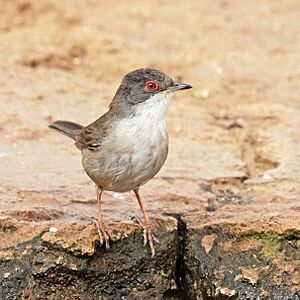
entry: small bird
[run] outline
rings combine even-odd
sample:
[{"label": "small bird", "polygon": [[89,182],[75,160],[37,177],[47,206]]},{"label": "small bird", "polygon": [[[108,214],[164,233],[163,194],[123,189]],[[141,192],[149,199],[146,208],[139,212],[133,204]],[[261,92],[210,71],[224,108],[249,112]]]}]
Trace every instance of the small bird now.
[{"label": "small bird", "polygon": [[143,220],[137,218],[139,225],[143,227],[144,245],[149,244],[151,255],[155,255],[154,242],[158,242],[152,232],[151,223],[143,204],[139,192],[139,187],[143,185],[157,174],[166,160],[168,152],[168,135],[164,118],[171,96],[178,90],[190,89],[192,85],[175,82],[166,74],[153,68],[146,67],[132,71],[124,77],[112,101],[109,106],[109,110],[97,120],[85,127],[69,121],[56,121],[48,126],[73,139],[77,148],[81,150],[82,156],[82,164],[85,171],[90,178],[95,183],[98,203],[98,220],[95,221],[101,244],[105,243],[105,248],[109,248],[110,235],[103,220],[101,207],[102,201],[101,197],[103,191],[125,192],[133,190],[143,215]]}]

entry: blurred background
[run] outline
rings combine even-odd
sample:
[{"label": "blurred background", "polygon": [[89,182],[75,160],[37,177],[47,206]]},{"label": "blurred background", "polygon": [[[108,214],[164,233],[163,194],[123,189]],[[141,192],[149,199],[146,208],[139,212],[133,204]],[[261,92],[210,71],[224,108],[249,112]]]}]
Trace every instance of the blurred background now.
[{"label": "blurred background", "polygon": [[[50,218],[64,218],[89,220],[96,212],[93,201],[89,207],[85,201],[94,197],[93,187],[80,167],[80,156],[70,140],[48,130],[47,126],[52,120],[65,119],[87,125],[105,112],[123,76],[131,70],[145,66],[155,67],[194,86],[192,90],[178,94],[171,104],[167,117],[171,144],[169,158],[162,172],[145,189],[146,200],[153,201],[153,209],[183,211],[210,207],[209,201],[215,201],[210,185],[222,182],[236,185],[230,191],[239,199],[244,190],[248,196],[249,186],[238,188],[236,183],[267,184],[263,187],[270,193],[269,181],[288,180],[270,191],[277,197],[292,197],[297,191],[291,181],[299,182],[299,52],[299,1],[175,1],[71,1],[1,1],[0,36],[0,137],[0,172],[2,213],[27,215],[21,211],[49,210]],[[117,207],[110,206],[109,210],[123,212],[126,201]],[[108,198],[131,198],[131,195],[107,195]],[[113,220],[120,220],[120,214],[109,214]],[[157,200],[161,194],[166,196],[166,203]]]}]

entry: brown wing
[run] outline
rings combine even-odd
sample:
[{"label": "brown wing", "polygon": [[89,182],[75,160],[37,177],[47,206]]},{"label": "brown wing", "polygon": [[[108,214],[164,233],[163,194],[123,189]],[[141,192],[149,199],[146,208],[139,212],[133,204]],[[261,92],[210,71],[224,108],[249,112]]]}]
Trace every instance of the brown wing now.
[{"label": "brown wing", "polygon": [[76,134],[75,139],[75,143],[76,147],[80,149],[87,148],[91,150],[99,150],[102,141],[105,137],[107,133],[108,125],[108,121],[109,117],[106,114],[101,117],[91,124],[85,127]]}]

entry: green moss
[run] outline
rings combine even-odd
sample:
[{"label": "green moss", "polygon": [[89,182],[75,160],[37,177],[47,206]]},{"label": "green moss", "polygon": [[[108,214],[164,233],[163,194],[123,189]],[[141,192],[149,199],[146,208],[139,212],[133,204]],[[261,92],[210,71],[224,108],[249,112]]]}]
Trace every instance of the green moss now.
[{"label": "green moss", "polygon": [[262,247],[261,248],[262,255],[267,259],[273,259],[278,257],[280,251],[281,245],[282,237],[276,233],[272,232],[266,232],[262,233],[257,233],[252,236],[255,240],[258,246]]}]

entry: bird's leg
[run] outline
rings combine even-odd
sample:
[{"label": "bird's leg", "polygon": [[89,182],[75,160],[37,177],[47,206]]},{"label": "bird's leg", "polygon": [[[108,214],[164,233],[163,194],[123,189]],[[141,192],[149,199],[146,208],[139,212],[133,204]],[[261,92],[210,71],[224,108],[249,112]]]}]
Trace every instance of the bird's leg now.
[{"label": "bird's leg", "polygon": [[105,245],[105,248],[108,249],[110,248],[109,242],[110,236],[103,221],[101,206],[101,200],[102,192],[103,190],[97,188],[97,192],[98,210],[98,219],[97,221],[95,220],[96,227],[99,235],[100,241],[100,245],[104,244],[103,243],[104,241]]},{"label": "bird's leg", "polygon": [[155,254],[154,242],[157,242],[158,244],[158,241],[152,233],[152,227],[150,221],[150,220],[144,207],[140,196],[139,193],[138,189],[135,189],[134,192],[139,204],[141,210],[143,215],[143,222],[141,219],[137,218],[137,220],[139,224],[144,230],[144,244],[145,246],[148,242],[151,251],[151,255],[154,256]]}]

